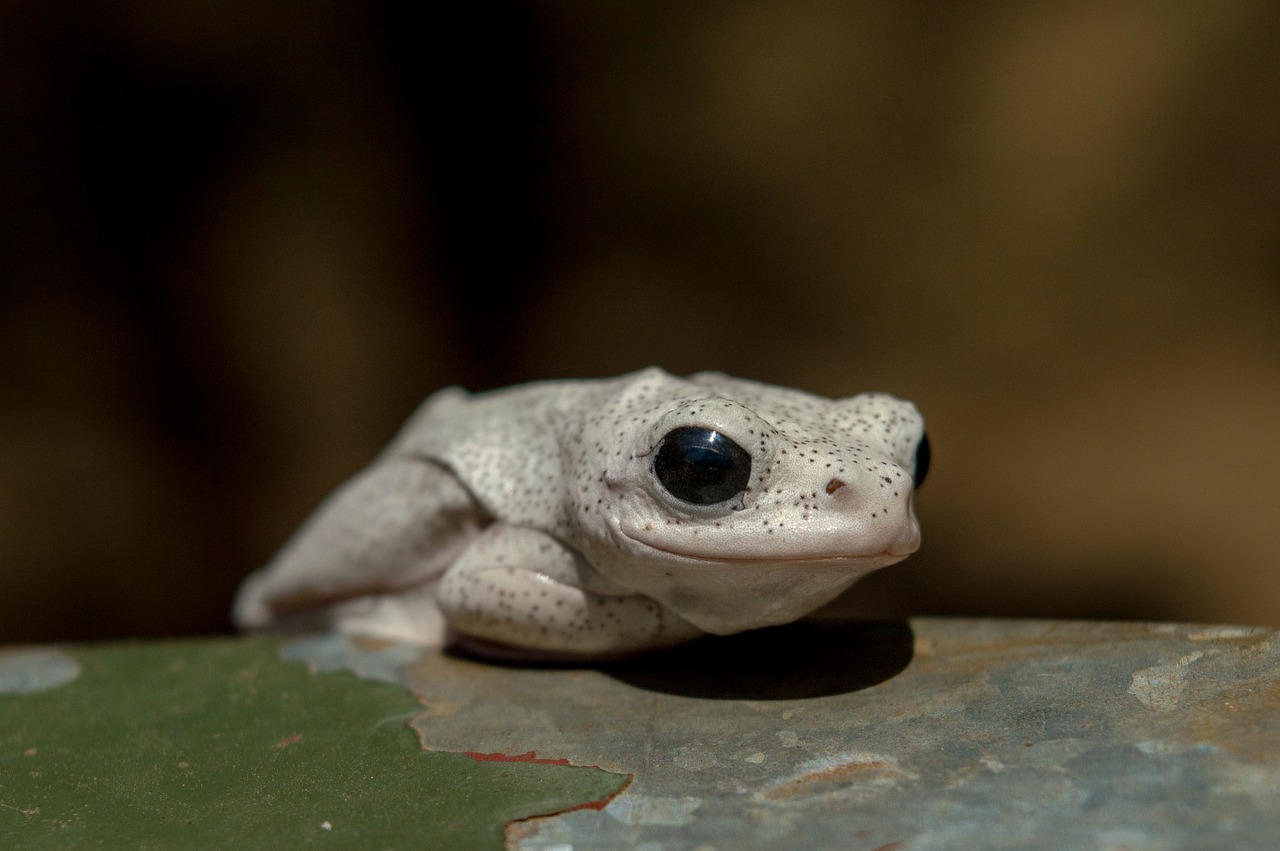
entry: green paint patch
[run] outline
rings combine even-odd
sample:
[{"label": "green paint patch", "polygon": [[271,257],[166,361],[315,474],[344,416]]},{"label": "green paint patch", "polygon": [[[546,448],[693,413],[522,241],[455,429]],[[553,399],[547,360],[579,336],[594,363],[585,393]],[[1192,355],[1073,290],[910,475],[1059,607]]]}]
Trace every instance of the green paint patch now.
[{"label": "green paint patch", "polygon": [[435,848],[501,848],[506,822],[596,804],[619,792],[628,779],[605,771],[529,761],[478,762],[462,754],[425,752],[407,722],[422,708],[402,687],[363,680],[344,672],[313,676],[304,666],[280,661],[274,640],[234,639],[193,642],[106,646],[65,651],[83,667],[78,679],[53,691],[0,696],[0,848],[212,848],[216,847]]}]

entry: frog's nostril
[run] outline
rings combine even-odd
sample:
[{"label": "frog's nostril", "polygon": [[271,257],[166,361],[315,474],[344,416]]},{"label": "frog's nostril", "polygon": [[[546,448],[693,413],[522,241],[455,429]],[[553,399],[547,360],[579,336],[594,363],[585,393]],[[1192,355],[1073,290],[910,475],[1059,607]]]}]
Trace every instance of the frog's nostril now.
[{"label": "frog's nostril", "polygon": [[846,482],[839,478],[832,478],[827,484],[824,491],[829,495],[833,494],[838,490],[846,486]]}]

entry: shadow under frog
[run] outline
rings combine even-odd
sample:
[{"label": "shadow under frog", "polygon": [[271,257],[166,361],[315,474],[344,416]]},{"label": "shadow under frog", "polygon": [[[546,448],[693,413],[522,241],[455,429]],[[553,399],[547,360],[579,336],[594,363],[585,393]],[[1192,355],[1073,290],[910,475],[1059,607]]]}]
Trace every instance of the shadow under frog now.
[{"label": "shadow under frog", "polygon": [[833,696],[867,689],[893,678],[907,667],[913,657],[914,633],[906,621],[805,620],[780,626],[743,632],[728,636],[707,636],[683,646],[612,662],[552,663],[509,661],[501,664],[522,668],[536,667],[593,669],[632,687],[680,697],[728,700],[792,700]]}]

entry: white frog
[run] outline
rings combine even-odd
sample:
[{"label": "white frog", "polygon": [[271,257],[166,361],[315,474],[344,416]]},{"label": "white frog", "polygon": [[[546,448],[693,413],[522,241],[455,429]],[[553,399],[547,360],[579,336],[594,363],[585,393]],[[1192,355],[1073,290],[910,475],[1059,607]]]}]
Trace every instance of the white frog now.
[{"label": "white frog", "polygon": [[681,643],[707,633],[724,634],[790,622],[822,606],[870,571],[899,561],[918,549],[920,535],[913,499],[930,461],[923,421],[913,404],[874,392],[837,400],[715,373],[699,373],[684,380],[654,367],[612,379],[538,382],[474,395],[453,387],[429,397],[376,460],[327,499],[267,567],[245,580],[235,604],[234,619],[244,629],[326,628],[433,646],[454,642],[479,653],[547,658],[610,658]]}]

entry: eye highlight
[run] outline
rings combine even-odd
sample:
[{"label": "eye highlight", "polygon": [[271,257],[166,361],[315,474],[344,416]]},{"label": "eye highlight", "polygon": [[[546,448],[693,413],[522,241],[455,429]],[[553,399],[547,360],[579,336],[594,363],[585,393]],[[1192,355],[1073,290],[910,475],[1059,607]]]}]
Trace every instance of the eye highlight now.
[{"label": "eye highlight", "polygon": [[706,427],[688,426],[674,429],[664,437],[654,457],[654,473],[664,488],[677,499],[699,505],[709,505],[726,501],[744,493],[750,479],[751,457],[742,447],[718,431]]}]

